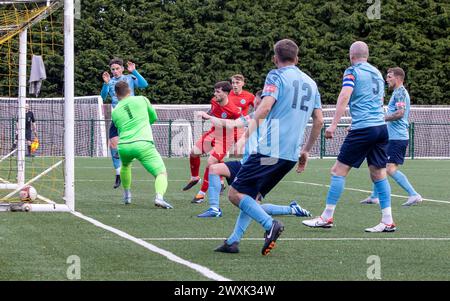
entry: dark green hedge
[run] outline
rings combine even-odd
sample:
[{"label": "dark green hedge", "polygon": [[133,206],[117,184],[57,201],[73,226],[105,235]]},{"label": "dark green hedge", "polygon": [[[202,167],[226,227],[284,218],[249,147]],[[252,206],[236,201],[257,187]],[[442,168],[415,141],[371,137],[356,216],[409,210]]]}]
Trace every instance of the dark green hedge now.
[{"label": "dark green hedge", "polygon": [[[155,103],[208,103],[212,95],[214,82],[228,78],[233,73],[243,73],[247,78],[247,89],[254,91],[262,87],[266,73],[274,67],[271,61],[273,43],[282,38],[291,38],[299,44],[300,52],[299,67],[318,82],[323,102],[334,104],[340,89],[342,73],[348,65],[348,48],[354,40],[363,40],[369,44],[371,54],[370,61],[384,73],[389,67],[398,66],[404,68],[407,74],[407,84],[414,104],[450,104],[450,23],[449,18],[450,6],[448,1],[407,0],[381,1],[381,19],[370,20],[367,15],[370,4],[366,0],[312,1],[286,0],[258,1],[240,0],[221,1],[215,0],[156,1],[134,0],[108,1],[104,0],[81,1],[81,19],[76,21],[76,95],[98,94],[101,88],[101,72],[108,69],[108,60],[115,55],[134,62],[151,85],[143,92]],[[46,89],[48,94],[55,93]]]}]

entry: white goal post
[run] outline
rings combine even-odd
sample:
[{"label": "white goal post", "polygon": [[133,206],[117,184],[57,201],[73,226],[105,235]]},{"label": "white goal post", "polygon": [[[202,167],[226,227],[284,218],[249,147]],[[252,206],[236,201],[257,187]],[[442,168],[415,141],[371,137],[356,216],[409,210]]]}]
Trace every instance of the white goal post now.
[{"label": "white goal post", "polygon": [[[66,212],[75,210],[74,163],[74,127],[75,123],[74,104],[74,0],[46,1],[42,1],[30,0],[28,1],[4,1],[0,4],[9,4],[41,2],[47,2],[48,9],[43,11],[40,16],[44,17],[51,12],[51,7],[50,2],[60,4],[63,2],[64,12],[64,155],[64,194],[63,198],[64,204],[60,204],[42,197],[46,204],[27,204],[24,211],[47,212]],[[3,180],[0,188],[14,189],[13,193],[18,191],[28,183],[32,183],[35,178],[25,182],[25,113],[27,77],[27,28],[40,21],[38,16],[21,24],[10,30],[20,30],[19,37],[19,74],[18,111],[17,168],[17,183],[13,183]],[[11,211],[14,204],[2,203],[0,207],[0,211]],[[51,166],[46,170],[50,170],[56,166]],[[44,171],[39,177],[49,171]],[[58,166],[63,162],[61,161],[57,163]]]}]

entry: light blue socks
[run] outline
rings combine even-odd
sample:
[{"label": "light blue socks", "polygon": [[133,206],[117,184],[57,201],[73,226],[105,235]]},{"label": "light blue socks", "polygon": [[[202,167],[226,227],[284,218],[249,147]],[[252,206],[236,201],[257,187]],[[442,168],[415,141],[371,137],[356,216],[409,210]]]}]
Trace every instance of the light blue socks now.
[{"label": "light blue socks", "polygon": [[209,173],[208,180],[209,178],[209,185],[208,189],[209,203],[210,207],[212,207],[219,208],[220,199],[219,201],[220,196],[221,184],[219,175]]},{"label": "light blue socks", "polygon": [[326,204],[329,205],[336,205],[344,189],[345,185],[345,177],[341,176],[337,176],[333,175],[331,178],[331,181],[330,186],[326,200]]}]

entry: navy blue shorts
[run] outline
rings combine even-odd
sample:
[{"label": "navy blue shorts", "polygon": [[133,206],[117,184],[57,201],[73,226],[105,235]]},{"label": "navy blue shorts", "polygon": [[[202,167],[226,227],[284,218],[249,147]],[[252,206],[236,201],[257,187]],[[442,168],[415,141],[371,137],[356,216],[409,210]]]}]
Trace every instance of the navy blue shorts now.
[{"label": "navy blue shorts", "polygon": [[119,137],[118,130],[112,120],[110,125],[109,132],[109,137],[110,139],[115,137]]},{"label": "navy blue shorts", "polygon": [[380,126],[376,126],[353,130],[350,130],[341,147],[337,160],[342,163],[352,167],[359,168],[366,157],[368,165],[372,165],[379,168],[386,168],[387,158],[388,133],[386,124]]},{"label": "navy blue shorts", "polygon": [[242,166],[231,185],[236,190],[241,193],[246,194],[255,199],[260,192],[263,197],[271,191],[291,169],[295,166],[296,162],[277,158],[274,158],[259,154],[252,154]]},{"label": "navy blue shorts", "polygon": [[388,158],[387,162],[396,164],[400,165],[404,163],[404,159],[406,154],[406,150],[408,145],[409,140],[389,140],[387,151]]},{"label": "navy blue shorts", "polygon": [[226,178],[227,180],[228,185],[232,185],[231,184],[234,180],[242,165],[240,161],[229,161],[224,163],[228,168],[230,172],[230,177]]}]

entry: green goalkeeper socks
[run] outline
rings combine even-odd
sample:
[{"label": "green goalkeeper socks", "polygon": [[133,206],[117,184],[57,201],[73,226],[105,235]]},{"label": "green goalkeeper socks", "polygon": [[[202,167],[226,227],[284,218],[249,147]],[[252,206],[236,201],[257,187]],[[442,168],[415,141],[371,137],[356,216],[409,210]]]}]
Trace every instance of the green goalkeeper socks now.
[{"label": "green goalkeeper socks", "polygon": [[121,170],[120,171],[120,175],[122,183],[123,188],[126,190],[126,189],[130,189],[131,185],[131,177],[132,179],[131,172],[131,165],[126,165],[128,166],[122,166]]},{"label": "green goalkeeper socks", "polygon": [[155,184],[155,188],[156,194],[158,194],[162,196],[164,196],[168,186],[167,174],[163,173],[161,173],[156,177]]}]

